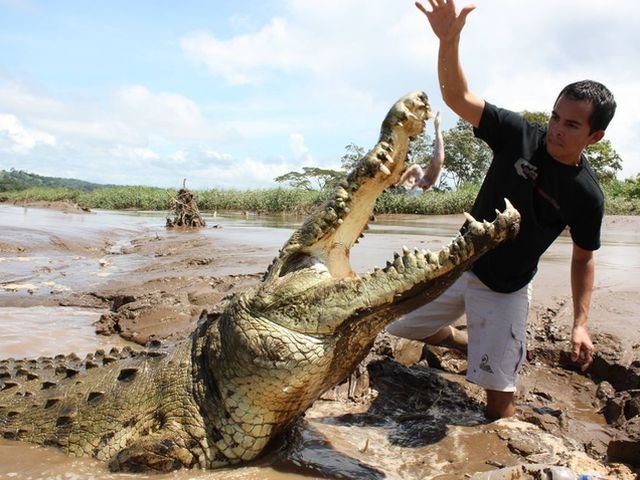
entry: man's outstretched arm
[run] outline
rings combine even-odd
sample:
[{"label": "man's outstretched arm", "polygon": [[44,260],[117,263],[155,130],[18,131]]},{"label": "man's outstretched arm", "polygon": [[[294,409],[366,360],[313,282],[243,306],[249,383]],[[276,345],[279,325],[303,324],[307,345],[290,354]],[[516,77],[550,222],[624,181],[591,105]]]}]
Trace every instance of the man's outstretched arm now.
[{"label": "man's outstretched arm", "polygon": [[588,318],[595,276],[595,263],[592,251],[582,249],[574,243],[571,262],[571,282],[573,302],[574,320],[571,339],[572,343],[571,359],[580,366],[584,372],[592,363],[594,349],[588,329]]},{"label": "man's outstretched arm", "polygon": [[476,7],[472,5],[467,5],[458,13],[453,0],[428,0],[432,10],[427,9],[422,3],[416,2],[416,7],[425,14],[433,31],[439,40],[438,69],[439,82],[442,96],[445,102],[456,114],[476,127],[478,127],[485,104],[484,100],[469,89],[467,81],[459,59],[459,45],[461,33],[468,15]]},{"label": "man's outstretched arm", "polygon": [[443,167],[445,157],[445,153],[442,133],[441,130],[441,113],[437,111],[434,121],[434,126],[435,136],[433,156],[417,186],[422,188],[423,192],[428,190],[432,186],[434,185]]}]

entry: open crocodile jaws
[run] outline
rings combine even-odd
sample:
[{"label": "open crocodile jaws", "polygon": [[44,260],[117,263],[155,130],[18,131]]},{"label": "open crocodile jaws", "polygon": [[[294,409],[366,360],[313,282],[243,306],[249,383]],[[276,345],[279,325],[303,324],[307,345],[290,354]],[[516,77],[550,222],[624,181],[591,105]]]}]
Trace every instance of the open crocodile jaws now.
[{"label": "open crocodile jaws", "polygon": [[0,432],[6,438],[56,446],[74,456],[91,456],[107,462],[113,470],[143,471],[168,471],[182,467],[213,468],[255,459],[274,436],[291,426],[320,395],[344,379],[365,356],[378,333],[398,315],[434,299],[482,254],[516,235],[521,217],[506,200],[506,209],[490,223],[477,221],[469,216],[463,233],[437,253],[404,249],[382,268],[358,277],[349,264],[350,251],[370,222],[376,198],[388,187],[396,183],[404,169],[409,140],[420,133],[431,114],[426,94],[418,92],[405,96],[392,106],[382,125],[378,144],[362,158],[340,187],[291,236],[257,287],[234,296],[221,316],[205,315],[191,338],[176,344],[166,351],[128,351],[96,352],[83,360],[73,355],[33,360],[5,360],[0,362]]}]

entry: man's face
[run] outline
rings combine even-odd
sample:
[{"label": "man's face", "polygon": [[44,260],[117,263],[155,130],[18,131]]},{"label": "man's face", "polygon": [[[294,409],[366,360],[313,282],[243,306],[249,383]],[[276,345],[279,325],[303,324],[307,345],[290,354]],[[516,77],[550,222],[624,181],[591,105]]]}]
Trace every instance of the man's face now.
[{"label": "man's face", "polygon": [[589,120],[593,107],[591,103],[585,100],[574,100],[561,96],[555,104],[548,124],[547,143],[547,151],[555,160],[568,165],[577,165],[584,148],[599,141],[604,135],[604,130],[590,131]]}]

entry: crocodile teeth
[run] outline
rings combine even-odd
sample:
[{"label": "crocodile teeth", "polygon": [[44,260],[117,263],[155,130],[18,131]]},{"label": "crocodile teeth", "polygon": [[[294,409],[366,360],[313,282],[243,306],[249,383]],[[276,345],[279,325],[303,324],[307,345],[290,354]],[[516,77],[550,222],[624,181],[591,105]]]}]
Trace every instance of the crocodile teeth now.
[{"label": "crocodile teeth", "polygon": [[408,118],[414,121],[420,121],[420,120],[417,116],[410,112],[407,112],[407,118]]},{"label": "crocodile teeth", "polygon": [[381,164],[379,168],[380,168],[381,171],[387,175],[390,175],[391,173],[391,172],[387,166]]},{"label": "crocodile teeth", "polygon": [[377,156],[380,160],[385,161],[389,163],[394,163],[394,161],[393,159],[386,151],[382,150],[377,155]]},{"label": "crocodile teeth", "polygon": [[468,222],[469,221],[471,223],[475,223],[476,221],[476,220],[472,215],[467,212],[464,212],[464,215]]}]

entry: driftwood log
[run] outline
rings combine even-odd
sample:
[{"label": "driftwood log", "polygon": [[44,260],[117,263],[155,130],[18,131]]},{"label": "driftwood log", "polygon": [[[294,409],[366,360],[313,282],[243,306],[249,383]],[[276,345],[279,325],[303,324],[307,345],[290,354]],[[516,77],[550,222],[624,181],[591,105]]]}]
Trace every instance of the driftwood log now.
[{"label": "driftwood log", "polygon": [[170,228],[175,227],[182,227],[197,228],[207,226],[199,211],[194,193],[185,186],[185,182],[183,182],[183,187],[178,192],[177,196],[171,198],[172,205],[171,210],[173,213],[173,219],[168,217],[165,225]]}]

